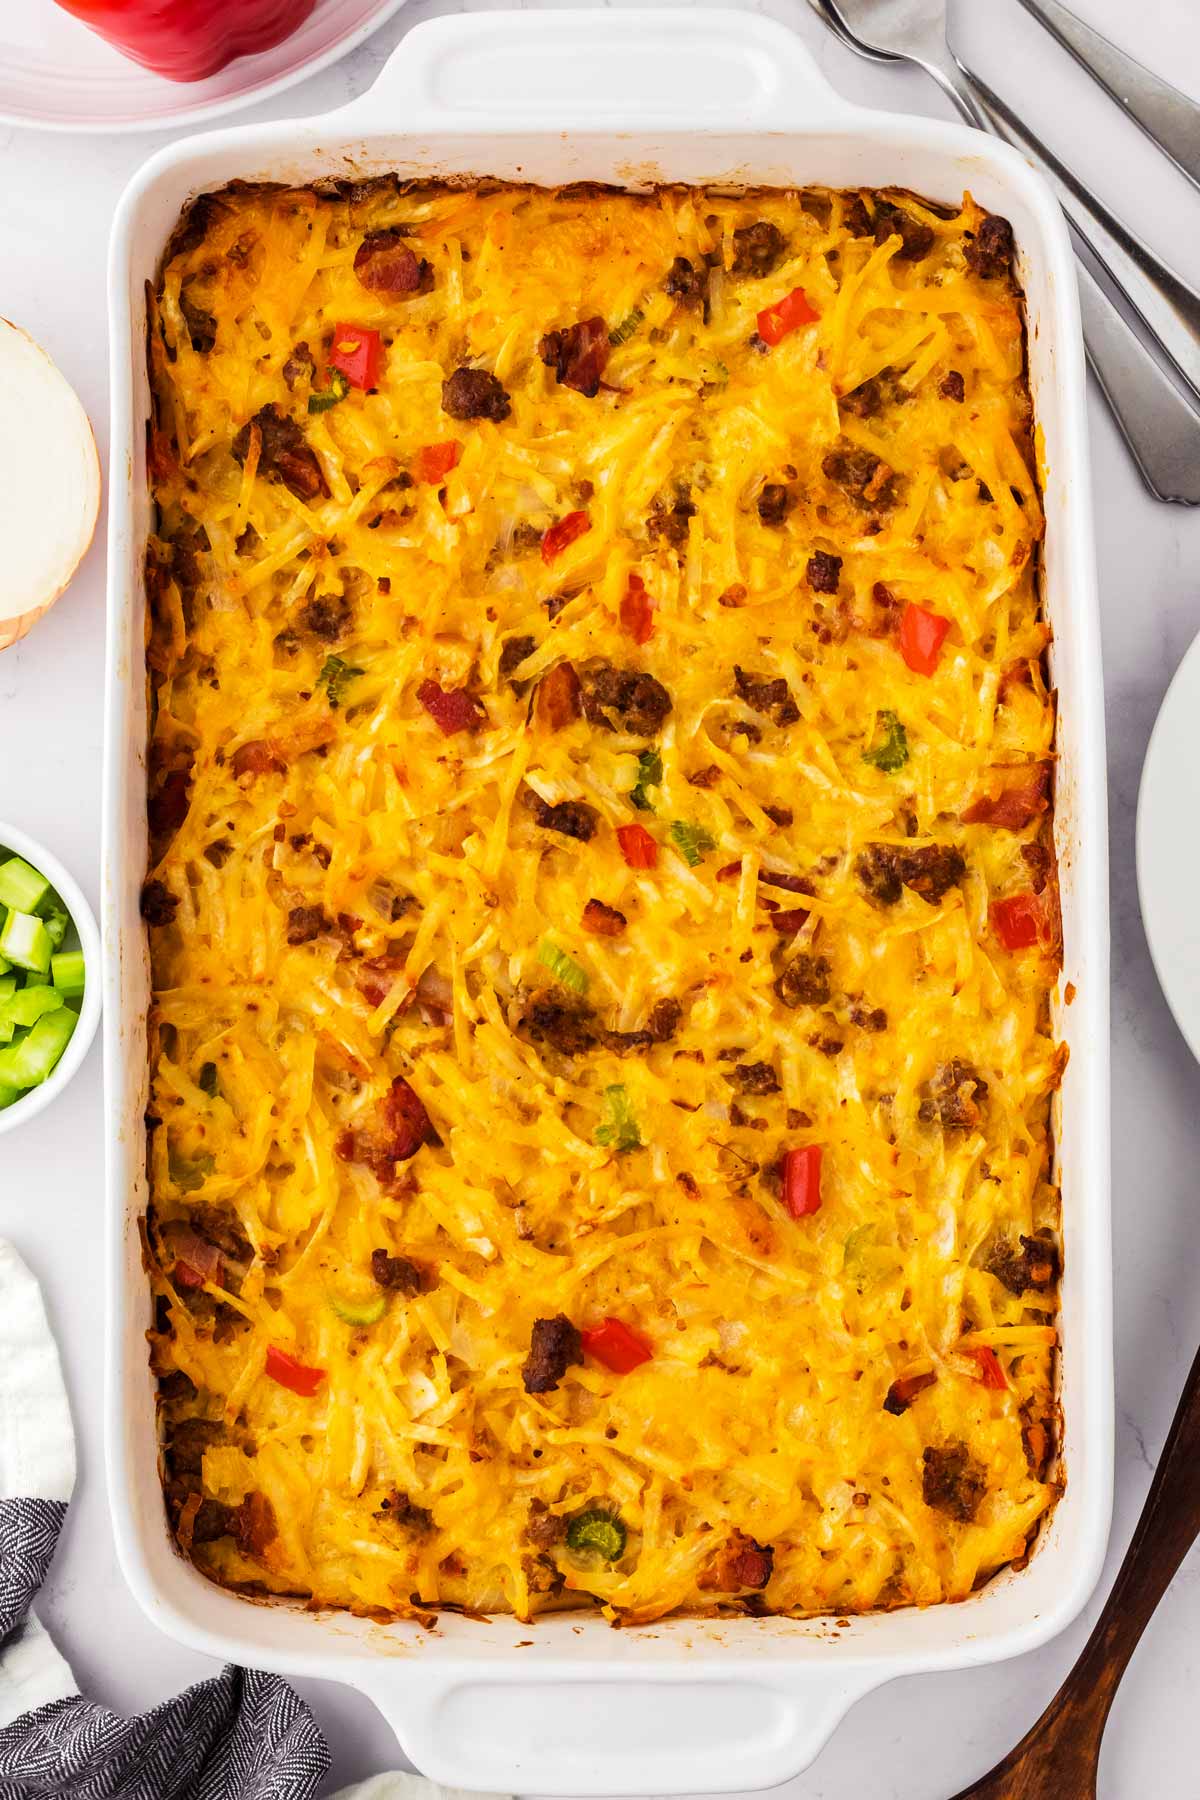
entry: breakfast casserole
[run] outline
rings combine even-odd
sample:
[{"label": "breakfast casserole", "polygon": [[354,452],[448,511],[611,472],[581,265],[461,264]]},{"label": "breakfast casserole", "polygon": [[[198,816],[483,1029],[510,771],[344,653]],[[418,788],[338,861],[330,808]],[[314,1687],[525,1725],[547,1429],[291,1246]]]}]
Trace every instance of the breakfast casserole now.
[{"label": "breakfast casserole", "polygon": [[1054,1383],[1059,1249],[1050,1106],[1066,1060],[1049,1022],[1061,938],[1051,828],[1055,720],[1037,578],[1043,519],[1011,229],[966,196],[956,211],[898,192],[413,184],[391,178],[322,188],[236,187],[195,202],[175,232],[150,301],[149,872],[142,898],[153,963],[146,1249],[167,1514],[180,1547],[215,1582],[385,1617],[597,1606],[616,1624],[701,1612],[840,1614],[960,1599],[1028,1551],[1057,1491]]}]

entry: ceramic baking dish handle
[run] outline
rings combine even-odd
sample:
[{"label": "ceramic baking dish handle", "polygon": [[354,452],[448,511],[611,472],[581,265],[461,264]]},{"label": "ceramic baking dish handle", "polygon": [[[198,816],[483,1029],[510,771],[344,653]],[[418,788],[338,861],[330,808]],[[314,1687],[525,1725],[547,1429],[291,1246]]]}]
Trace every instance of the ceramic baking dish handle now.
[{"label": "ceramic baking dish handle", "polygon": [[796,35],[771,21],[743,12],[596,9],[576,12],[470,13],[425,21],[403,39],[371,89],[339,114],[339,122],[370,131],[460,126],[500,132],[549,124],[590,131],[679,124],[691,132],[724,126],[756,130],[813,128],[858,117],[860,112],[833,91]]},{"label": "ceramic baking dish handle", "polygon": [[463,1667],[416,1670],[410,1664],[378,1663],[358,1680],[378,1706],[417,1769],[445,1786],[503,1794],[594,1796],[739,1792],[777,1785],[809,1765],[851,1704],[882,1679],[879,1671],[803,1669],[788,1680],[779,1675],[688,1679],[609,1671],[596,1678],[578,1677],[559,1664],[545,1677],[531,1665],[501,1676],[495,1666],[474,1675]]}]

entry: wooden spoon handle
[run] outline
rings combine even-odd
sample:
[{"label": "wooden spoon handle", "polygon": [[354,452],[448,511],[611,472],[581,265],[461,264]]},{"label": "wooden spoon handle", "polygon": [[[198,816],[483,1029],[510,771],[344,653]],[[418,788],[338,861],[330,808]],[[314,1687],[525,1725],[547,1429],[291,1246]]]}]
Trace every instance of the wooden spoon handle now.
[{"label": "wooden spoon handle", "polygon": [[1122,1675],[1151,1616],[1200,1530],[1200,1351],[1188,1377],[1141,1516],[1115,1582],[1089,1641],[1052,1702],[1030,1731],[996,1769],[957,1798],[967,1800],[1092,1800],[1103,1728]]}]

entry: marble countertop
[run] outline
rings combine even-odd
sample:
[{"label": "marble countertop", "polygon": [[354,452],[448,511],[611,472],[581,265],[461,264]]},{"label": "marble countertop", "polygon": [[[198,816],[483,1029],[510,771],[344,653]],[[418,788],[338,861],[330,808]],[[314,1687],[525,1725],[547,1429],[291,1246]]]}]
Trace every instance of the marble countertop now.
[{"label": "marble countertop", "polygon": [[[1154,504],[1142,488],[1098,393],[1091,404],[1109,746],[1113,948],[1113,1124],[1118,1418],[1115,1521],[1105,1590],[1135,1521],[1200,1332],[1200,1074],[1170,1018],[1151,968],[1137,908],[1133,823],[1143,751],[1167,682],[1200,623],[1200,514]],[[41,1275],[63,1354],[79,1440],[80,1482],[40,1610],[87,1692],[119,1711],[138,1711],[213,1670],[213,1664],[160,1636],[139,1612],[116,1567],[102,1465],[101,1071],[98,1046],[60,1103],[3,1140],[0,1156],[0,1225]],[[106,415],[105,257],[111,211],[128,175],[164,137],[64,137],[0,128],[0,310],[37,335],[82,395],[104,449]],[[98,542],[68,594],[26,642],[0,657],[0,814],[48,842],[98,900],[104,553]],[[1036,1717],[1081,1647],[1097,1602],[1082,1620],[1038,1653],[998,1666],[895,1682],[858,1704],[813,1767],[787,1787],[794,1800],[943,1800],[996,1761]],[[958,39],[979,69],[1140,230],[1200,287],[1200,198],[1011,0],[958,0]],[[1151,1792],[1163,1800],[1195,1796],[1200,1753],[1200,1558],[1193,1554],[1160,1609],[1120,1691],[1106,1737],[1100,1800]],[[1078,11],[1200,99],[1200,16],[1192,0],[1073,0]],[[766,0],[760,9],[794,26],[840,89],[864,102],[940,115],[945,105],[921,75],[869,67],[835,44],[800,0]],[[333,1785],[401,1764],[390,1732],[367,1699],[335,1684],[310,1682],[303,1688],[333,1746]],[[419,19],[459,9],[445,0],[418,0],[342,63],[242,118],[289,117],[331,108],[368,86],[392,46]]]}]

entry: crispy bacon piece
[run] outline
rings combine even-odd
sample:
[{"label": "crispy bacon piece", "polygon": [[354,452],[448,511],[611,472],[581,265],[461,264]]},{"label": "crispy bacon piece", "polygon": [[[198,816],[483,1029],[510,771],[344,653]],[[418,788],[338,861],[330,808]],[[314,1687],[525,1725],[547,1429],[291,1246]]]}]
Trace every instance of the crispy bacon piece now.
[{"label": "crispy bacon piece", "polygon": [[609,906],[595,898],[590,898],[585,905],[582,917],[584,928],[598,935],[611,936],[619,936],[625,931],[627,924],[627,917],[617,909]]},{"label": "crispy bacon piece", "polygon": [[593,317],[562,329],[551,331],[543,336],[539,345],[539,354],[543,363],[554,369],[557,382],[571,388],[589,399],[597,394],[610,351],[610,342],[606,323],[601,317]]},{"label": "crispy bacon piece", "polygon": [[424,1277],[418,1266],[406,1257],[392,1255],[384,1248],[377,1248],[372,1252],[371,1261],[372,1276],[378,1286],[389,1291],[398,1291],[411,1298],[421,1292],[424,1285]]},{"label": "crispy bacon piece", "polygon": [[487,722],[486,712],[475,698],[465,689],[445,690],[433,679],[423,681],[417,691],[417,699],[445,736],[450,736],[460,732],[477,730]]},{"label": "crispy bacon piece", "polygon": [[1047,809],[1049,802],[1050,766],[1044,763],[1036,766],[1029,780],[1016,787],[1003,789],[997,795],[981,795],[961,814],[962,822],[969,824],[983,824],[1014,831],[1024,829]]},{"label": "crispy bacon piece", "polygon": [[698,1586],[707,1591],[734,1593],[749,1589],[762,1590],[768,1585],[773,1571],[774,1548],[759,1543],[742,1531],[736,1529],[698,1578]]},{"label": "crispy bacon piece", "polygon": [[238,463],[244,465],[248,459],[255,436],[258,440],[257,470],[263,475],[277,480],[303,503],[330,497],[330,490],[320,463],[297,422],[272,403],[260,409],[238,432],[233,440],[232,453]]},{"label": "crispy bacon piece", "polygon": [[937,1376],[932,1372],[899,1378],[890,1385],[882,1409],[895,1416],[902,1416],[908,1409],[921,1392],[936,1384]]},{"label": "crispy bacon piece", "polygon": [[149,795],[147,805],[148,822],[152,834],[157,837],[174,834],[182,825],[188,813],[191,766],[166,773]]},{"label": "crispy bacon piece", "polygon": [[380,1124],[376,1129],[348,1129],[342,1132],[335,1143],[335,1152],[341,1160],[362,1164],[370,1169],[384,1187],[395,1185],[397,1164],[411,1159],[424,1144],[440,1142],[424,1105],[407,1080],[397,1076],[379,1108]]},{"label": "crispy bacon piece", "polygon": [[571,662],[563,661],[553,665],[540,680],[537,693],[537,714],[539,721],[552,730],[563,729],[581,715],[582,710],[580,681]]},{"label": "crispy bacon piece", "polygon": [[268,740],[254,740],[239,747],[230,761],[235,780],[245,775],[259,775],[271,772],[286,772],[286,762]]},{"label": "crispy bacon piece", "polygon": [[354,272],[362,286],[369,291],[394,296],[416,293],[428,278],[430,264],[418,258],[405,241],[403,232],[397,227],[370,233],[364,237],[354,257]]},{"label": "crispy bacon piece", "polygon": [[646,643],[654,633],[654,604],[641,577],[635,573],[631,573],[626,592],[620,603],[620,618],[623,631],[639,645]]},{"label": "crispy bacon piece", "polygon": [[541,539],[541,554],[543,562],[549,565],[572,543],[591,530],[591,522],[588,513],[583,510],[574,510],[547,528]]}]

